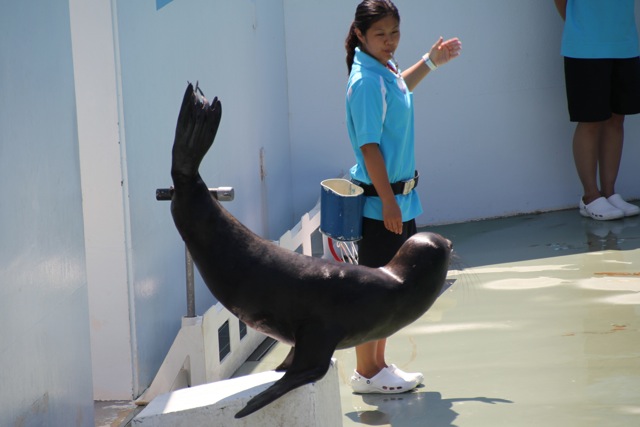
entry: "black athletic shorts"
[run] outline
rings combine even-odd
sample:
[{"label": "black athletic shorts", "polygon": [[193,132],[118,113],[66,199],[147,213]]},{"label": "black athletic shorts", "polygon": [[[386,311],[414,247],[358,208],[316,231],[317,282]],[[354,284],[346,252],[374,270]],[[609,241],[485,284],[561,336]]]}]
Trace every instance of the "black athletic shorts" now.
[{"label": "black athletic shorts", "polygon": [[417,232],[417,227],[414,219],[403,223],[403,232],[399,235],[391,232],[385,228],[383,221],[364,217],[362,227],[362,239],[358,241],[358,251],[359,265],[377,268],[386,265],[393,257],[405,241]]},{"label": "black athletic shorts", "polygon": [[613,114],[627,115],[640,113],[640,57],[625,59],[583,59],[564,57],[564,64],[566,89],[570,121],[575,122],[594,122],[608,120]]}]

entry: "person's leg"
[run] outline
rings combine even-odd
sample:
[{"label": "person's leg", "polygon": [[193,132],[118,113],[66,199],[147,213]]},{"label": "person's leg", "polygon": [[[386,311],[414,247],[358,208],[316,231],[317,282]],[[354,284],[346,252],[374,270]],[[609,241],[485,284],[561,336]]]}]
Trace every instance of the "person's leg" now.
[{"label": "person's leg", "polygon": [[384,350],[386,342],[386,339],[368,342],[355,347],[356,355],[356,371],[361,375],[367,378],[371,378],[380,372],[380,371],[387,366],[384,363]]},{"label": "person's leg", "polygon": [[[363,238],[358,242],[359,250],[359,264],[375,268],[381,267],[391,260],[406,238],[394,234],[385,229],[383,221],[379,221],[367,218],[363,218]],[[386,339],[382,339],[363,344],[355,347],[356,353],[356,370],[360,375],[370,378],[374,376],[384,368],[386,364],[384,356],[386,344]]]},{"label": "person's leg", "polygon": [[573,153],[576,170],[583,189],[583,194],[579,203],[579,210],[581,215],[598,220],[610,220],[624,217],[624,212],[610,203],[603,195],[598,183],[598,172],[599,162],[606,160],[605,174],[610,173],[611,152],[607,152],[603,158],[601,153],[606,124],[612,118],[611,91],[614,62],[610,59],[587,59],[565,58],[565,79],[570,120],[577,123],[573,139]]},{"label": "person's leg", "polygon": [[[359,264],[377,268],[387,264],[393,257],[402,244],[412,235],[416,232],[415,221],[406,222],[403,226],[403,235],[397,235],[390,232],[384,228],[384,222],[365,218],[363,218],[363,239],[358,242]],[[372,378],[377,375],[388,366],[385,360],[386,338],[372,341],[355,347],[356,357],[356,373],[368,379]],[[416,386],[417,382],[398,377],[401,380],[392,385],[398,387],[398,392],[405,391]],[[356,376],[352,380],[358,383],[360,379]]]},{"label": "person's leg", "polygon": [[[612,118],[605,121],[593,122],[579,122],[574,133],[573,147],[574,161],[578,175],[583,187],[583,194],[580,204],[580,215],[598,220],[611,220],[621,218],[626,215],[625,210],[621,208],[616,196],[609,200],[605,195],[605,191],[613,191],[614,186],[620,161],[616,132],[611,128],[618,118]],[[603,187],[598,188],[598,174]],[[613,137],[615,141],[604,140]],[[611,143],[611,147],[603,147]]]},{"label": "person's leg", "polygon": [[597,181],[597,176],[599,152],[599,148],[602,132],[603,122],[579,122],[576,127],[573,140],[573,153],[575,165],[579,178],[583,187],[583,201],[585,205],[589,204],[601,196]]},{"label": "person's leg", "polygon": [[598,162],[600,181],[601,194],[607,198],[615,194],[615,185],[619,170],[621,159],[623,146],[624,132],[624,115],[613,114],[612,118],[603,123],[602,132],[599,149]]},{"label": "person's leg", "polygon": [[[387,234],[383,222],[367,218],[363,218],[363,226],[362,233],[363,237],[358,243],[358,250],[359,264],[362,265],[376,268],[385,264],[394,254],[386,254],[385,248],[389,246]],[[384,362],[384,341],[380,347],[380,342],[385,340],[376,340],[355,347],[356,355],[356,371],[361,375],[367,378],[372,378],[385,367]],[[382,358],[379,357],[382,352]]]},{"label": "person's leg", "polygon": [[609,203],[624,212],[624,216],[640,215],[640,207],[626,202],[621,195],[615,192],[615,184],[617,179],[624,143],[624,120],[626,115],[640,114],[640,57],[626,59],[618,59],[613,62],[613,71],[611,83],[612,89],[611,101],[613,117],[607,124],[603,137],[603,142],[601,148],[600,166],[601,188]]},{"label": "person's leg", "polygon": [[386,345],[387,339],[385,338],[377,341],[376,354],[376,361],[381,368],[383,368],[387,366],[385,359],[385,355]]}]

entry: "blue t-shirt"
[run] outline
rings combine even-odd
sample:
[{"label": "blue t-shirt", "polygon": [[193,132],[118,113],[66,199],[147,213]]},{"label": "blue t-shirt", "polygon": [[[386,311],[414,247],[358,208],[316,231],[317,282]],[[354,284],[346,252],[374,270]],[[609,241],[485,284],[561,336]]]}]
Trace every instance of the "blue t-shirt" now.
[{"label": "blue t-shirt", "polygon": [[566,57],[590,59],[601,58],[632,58],[640,55],[635,16],[635,0],[568,0],[566,8],[566,18],[563,32],[561,54]]},{"label": "blue t-shirt", "polygon": [[[401,76],[392,72],[373,57],[356,48],[353,65],[348,82],[346,100],[347,126],[350,139],[356,158],[356,163],[350,170],[351,178],[366,184],[371,184],[360,146],[371,143],[377,143],[384,159],[390,183],[408,180],[414,177],[415,171],[414,138],[414,113],[412,95]],[[395,196],[402,213],[403,221],[408,221],[415,218],[423,212],[417,192],[413,190],[407,195],[399,195]],[[382,211],[382,203],[379,197],[365,197],[364,216],[372,219],[383,220]]]}]

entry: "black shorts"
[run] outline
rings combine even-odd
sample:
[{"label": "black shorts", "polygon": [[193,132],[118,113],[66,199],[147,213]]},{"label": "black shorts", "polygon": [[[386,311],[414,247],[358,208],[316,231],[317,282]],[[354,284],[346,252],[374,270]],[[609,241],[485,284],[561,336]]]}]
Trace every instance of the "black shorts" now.
[{"label": "black shorts", "polygon": [[399,235],[391,232],[385,228],[383,221],[371,219],[364,217],[362,225],[362,238],[358,243],[358,251],[359,265],[377,268],[385,265],[390,261],[406,240],[417,232],[415,220],[411,220],[403,223],[403,232]]},{"label": "black shorts", "polygon": [[564,64],[566,89],[570,121],[575,122],[594,122],[608,120],[613,114],[627,115],[640,113],[640,57],[625,59],[583,59],[564,57]]}]

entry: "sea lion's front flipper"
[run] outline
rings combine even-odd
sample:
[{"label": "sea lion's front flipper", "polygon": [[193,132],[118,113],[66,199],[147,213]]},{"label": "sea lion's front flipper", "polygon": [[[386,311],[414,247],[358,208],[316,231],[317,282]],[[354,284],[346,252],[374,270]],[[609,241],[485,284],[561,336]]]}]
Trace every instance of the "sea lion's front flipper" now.
[{"label": "sea lion's front flipper", "polygon": [[243,409],[236,414],[234,418],[242,418],[260,409],[293,389],[319,380],[325,375],[329,368],[331,359],[336,346],[341,338],[337,333],[332,334],[318,328],[308,327],[296,336],[296,343],[282,365],[287,362],[289,356],[294,355],[290,366],[284,376],[267,389],[252,398]]},{"label": "sea lion's front flipper", "polygon": [[287,371],[290,367],[292,364],[295,353],[295,347],[292,347],[290,351],[282,363],[275,368],[275,371],[278,372]]}]

